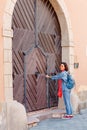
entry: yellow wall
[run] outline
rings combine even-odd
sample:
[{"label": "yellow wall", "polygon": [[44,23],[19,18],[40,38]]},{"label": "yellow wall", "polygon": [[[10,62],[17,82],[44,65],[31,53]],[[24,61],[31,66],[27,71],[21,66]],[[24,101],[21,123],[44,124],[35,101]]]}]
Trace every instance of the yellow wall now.
[{"label": "yellow wall", "polygon": [[86,14],[87,10],[87,0],[64,0],[68,10],[72,26],[73,35],[75,47],[75,61],[77,60],[78,63],[79,61],[79,68],[77,69],[75,69],[75,78],[77,82],[77,86],[82,85],[83,85],[87,86],[87,12]]}]

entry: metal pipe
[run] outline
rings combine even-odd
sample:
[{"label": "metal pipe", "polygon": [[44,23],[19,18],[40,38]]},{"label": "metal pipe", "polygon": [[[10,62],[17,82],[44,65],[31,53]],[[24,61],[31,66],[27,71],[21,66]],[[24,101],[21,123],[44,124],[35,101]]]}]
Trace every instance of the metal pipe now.
[{"label": "metal pipe", "polygon": [[[46,92],[47,100],[47,107],[50,108],[50,99],[49,86],[49,79],[47,78],[46,86],[47,94]],[[48,73],[48,66],[46,65],[47,66],[46,73],[47,75]],[[47,60],[48,56],[46,56],[46,63],[47,65]]]},{"label": "metal pipe", "polygon": [[27,54],[23,53],[24,57],[24,103],[25,109],[27,109],[26,102],[26,55]]},{"label": "metal pipe", "polygon": [[34,3],[34,7],[35,19],[35,47],[39,46],[38,45],[38,32],[37,19],[37,10],[38,12],[37,7],[37,2],[39,1],[35,0]]}]

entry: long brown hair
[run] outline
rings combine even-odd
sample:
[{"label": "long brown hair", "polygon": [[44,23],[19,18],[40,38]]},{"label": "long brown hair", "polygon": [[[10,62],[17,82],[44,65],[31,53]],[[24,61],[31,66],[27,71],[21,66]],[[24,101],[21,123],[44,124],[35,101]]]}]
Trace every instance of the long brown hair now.
[{"label": "long brown hair", "polygon": [[66,62],[61,62],[61,65],[62,63],[65,67],[65,71],[68,71],[68,66]]}]

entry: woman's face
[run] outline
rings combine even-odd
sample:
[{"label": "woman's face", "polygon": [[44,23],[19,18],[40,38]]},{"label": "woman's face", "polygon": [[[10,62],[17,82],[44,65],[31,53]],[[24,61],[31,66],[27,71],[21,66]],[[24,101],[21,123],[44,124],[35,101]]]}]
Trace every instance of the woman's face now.
[{"label": "woman's face", "polygon": [[65,70],[65,68],[64,64],[61,64],[60,66],[60,70],[63,71]]}]

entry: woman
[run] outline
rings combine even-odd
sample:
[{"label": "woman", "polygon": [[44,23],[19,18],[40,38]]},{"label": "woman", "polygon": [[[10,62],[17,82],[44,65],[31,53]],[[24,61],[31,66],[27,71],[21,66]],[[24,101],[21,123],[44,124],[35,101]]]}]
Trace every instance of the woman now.
[{"label": "woman", "polygon": [[[63,87],[62,88],[63,97],[66,110],[66,114],[63,118],[69,119],[73,117],[72,112],[72,108],[70,100],[70,94],[71,90],[67,88],[66,84],[67,80],[68,69],[68,65],[64,62],[63,61],[60,65],[60,73],[59,73],[56,75],[52,76],[46,75],[47,78],[51,78],[53,80],[58,80],[58,86],[59,84],[58,88],[59,88]],[[62,96],[62,95],[58,94],[61,96]]]}]

